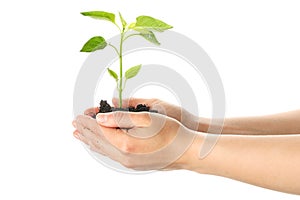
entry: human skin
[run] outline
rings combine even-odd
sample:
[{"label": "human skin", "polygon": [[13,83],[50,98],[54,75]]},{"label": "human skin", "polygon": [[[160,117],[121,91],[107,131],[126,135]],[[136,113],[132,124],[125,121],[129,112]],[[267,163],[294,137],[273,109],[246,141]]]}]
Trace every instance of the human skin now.
[{"label": "human skin", "polygon": [[[299,110],[282,113],[262,116],[229,118],[224,119],[224,123],[222,131],[222,134],[254,135],[266,135],[289,134],[300,134],[300,110]],[[152,109],[156,109],[159,113],[164,114],[181,122],[185,126],[190,129],[201,132],[206,132],[207,134],[210,125],[213,126],[211,123],[212,119],[201,117],[195,116],[188,112],[184,109],[180,107],[163,101],[159,99],[147,99],[133,98],[128,100],[124,100],[123,104],[126,106],[134,106],[138,104],[144,104],[148,105]],[[118,107],[118,100],[113,98],[113,104]],[[195,128],[194,124],[199,124]]]},{"label": "human skin", "polygon": [[[104,155],[108,156],[129,168],[140,170],[158,169],[165,170],[184,169],[206,174],[211,174],[226,177],[245,182],[262,187],[289,193],[300,194],[300,129],[299,125],[300,112],[298,111],[263,117],[242,118],[227,119],[223,130],[223,134],[219,135],[217,143],[209,154],[204,159],[199,159],[199,152],[207,134],[202,131],[188,129],[188,123],[184,122],[185,124],[179,122],[178,112],[173,105],[168,104],[159,100],[143,100],[139,99],[127,103],[133,105],[136,103],[146,103],[149,105],[154,105],[158,103],[165,106],[164,110],[166,115],[164,125],[156,135],[147,139],[143,139],[131,136],[145,134],[155,126],[155,119],[161,120],[162,115],[150,113],[124,113],[117,114],[112,113],[98,114],[96,120],[88,116],[79,116],[74,120],[73,125],[77,128],[74,132],[74,136],[90,146],[92,150]],[[176,135],[179,128],[182,128],[185,136],[193,138],[191,143],[185,151],[175,160],[171,163],[165,163],[164,160],[154,159],[148,159],[148,163],[141,162],[138,158],[132,157],[131,155],[142,153],[146,154],[151,152],[158,151],[163,147],[171,143]],[[161,156],[166,158],[171,155],[166,154]],[[130,132],[123,131],[125,127]],[[205,128],[205,124],[198,127]],[[246,119],[250,119],[248,124]],[[122,129],[117,129],[117,127],[122,127]],[[86,114],[92,111],[90,109]],[[131,120],[123,120],[127,118]]]}]

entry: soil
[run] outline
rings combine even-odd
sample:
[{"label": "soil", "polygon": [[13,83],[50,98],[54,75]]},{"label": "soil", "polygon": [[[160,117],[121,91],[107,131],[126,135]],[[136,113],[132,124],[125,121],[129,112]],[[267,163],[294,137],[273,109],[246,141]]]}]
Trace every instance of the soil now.
[{"label": "soil", "polygon": [[126,108],[119,108],[111,107],[109,103],[108,104],[106,100],[101,100],[100,103],[99,112],[94,116],[92,117],[96,118],[94,117],[99,113],[103,113],[119,111],[136,112],[149,112],[158,113],[158,111],[156,110],[151,110],[150,107],[144,104],[139,104],[135,107],[131,106]]}]

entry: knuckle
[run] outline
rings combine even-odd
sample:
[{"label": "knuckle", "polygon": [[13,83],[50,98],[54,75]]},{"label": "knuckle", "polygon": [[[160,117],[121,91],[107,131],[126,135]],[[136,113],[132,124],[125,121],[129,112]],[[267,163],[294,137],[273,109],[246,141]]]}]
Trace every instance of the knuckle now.
[{"label": "knuckle", "polygon": [[148,114],[147,113],[147,118],[146,123],[145,121],[146,126],[151,126],[152,122],[152,117]]},{"label": "knuckle", "polygon": [[150,126],[152,121],[150,115],[147,113],[141,113],[140,116],[137,116],[135,117],[142,118],[142,125],[147,127]]},{"label": "knuckle", "polygon": [[123,153],[128,154],[135,152],[135,145],[131,142],[128,140],[123,142],[122,143],[120,147],[120,149]]}]

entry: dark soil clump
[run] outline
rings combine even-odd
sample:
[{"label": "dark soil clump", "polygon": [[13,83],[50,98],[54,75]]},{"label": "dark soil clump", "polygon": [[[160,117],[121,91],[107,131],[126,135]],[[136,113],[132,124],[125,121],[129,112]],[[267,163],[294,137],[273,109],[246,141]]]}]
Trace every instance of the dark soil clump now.
[{"label": "dark soil clump", "polygon": [[141,112],[145,111],[148,112],[152,112],[156,113],[159,111],[155,110],[151,110],[150,107],[144,104],[139,104],[135,107],[131,106],[126,108],[119,108],[111,107],[110,104],[106,103],[108,102],[104,100],[101,100],[100,103],[99,112],[97,113],[104,113],[118,111],[122,111],[137,112]]}]

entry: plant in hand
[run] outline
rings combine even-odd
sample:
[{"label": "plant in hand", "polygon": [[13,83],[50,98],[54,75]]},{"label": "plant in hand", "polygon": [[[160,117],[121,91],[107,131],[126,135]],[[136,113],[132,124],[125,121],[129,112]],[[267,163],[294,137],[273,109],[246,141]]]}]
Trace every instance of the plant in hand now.
[{"label": "plant in hand", "polygon": [[[115,79],[119,96],[119,110],[122,110],[122,93],[126,85],[127,80],[135,77],[138,73],[142,65],[140,64],[132,67],[127,70],[123,74],[123,46],[125,41],[129,38],[135,36],[143,37],[143,38],[156,45],[160,45],[160,44],[155,35],[154,32],[162,32],[166,30],[171,29],[173,27],[162,21],[149,16],[140,16],[136,18],[136,22],[130,23],[128,24],[119,12],[119,17],[120,25],[115,21],[116,16],[112,13],[101,11],[90,11],[80,13],[85,16],[91,17],[95,19],[108,21],[115,25],[118,29],[120,33],[120,41],[118,47],[111,43],[107,43],[105,39],[101,36],[95,36],[89,39],[84,45],[81,50],[81,52],[92,52],[106,48],[108,46],[112,47],[115,51],[119,59],[119,73],[116,72],[109,68],[107,69],[109,74]],[[109,112],[115,110],[105,101],[100,101],[100,108],[99,112]],[[150,109],[144,105],[139,105],[135,108],[129,108],[126,110],[133,111],[145,111]]]}]

